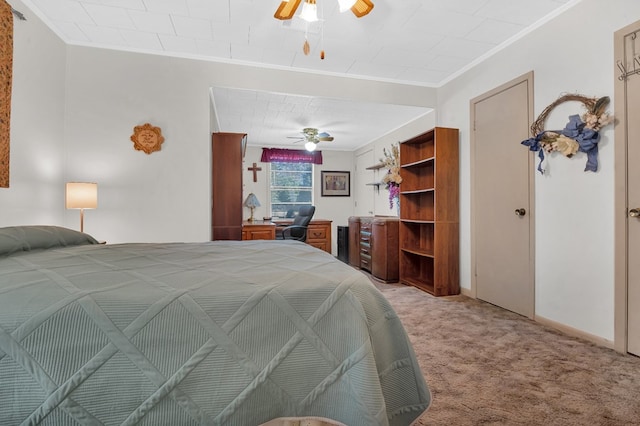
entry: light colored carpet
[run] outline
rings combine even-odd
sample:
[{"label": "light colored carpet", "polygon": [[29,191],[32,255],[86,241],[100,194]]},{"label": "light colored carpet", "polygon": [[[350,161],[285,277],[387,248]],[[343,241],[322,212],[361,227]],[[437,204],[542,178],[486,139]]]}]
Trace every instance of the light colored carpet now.
[{"label": "light colored carpet", "polygon": [[416,424],[457,426],[472,425],[640,425],[640,358],[619,353],[561,333],[518,315],[481,301],[462,296],[436,298],[417,289],[403,285],[375,283],[394,306],[408,333],[418,356],[421,368],[433,395],[432,405]]}]

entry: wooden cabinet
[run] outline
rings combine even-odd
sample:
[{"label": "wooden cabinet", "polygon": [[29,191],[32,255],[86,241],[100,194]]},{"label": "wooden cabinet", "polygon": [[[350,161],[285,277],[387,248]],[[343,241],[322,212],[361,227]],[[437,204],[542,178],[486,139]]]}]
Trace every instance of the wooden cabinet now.
[{"label": "wooden cabinet", "polygon": [[349,237],[349,264],[355,267],[360,267],[360,217],[353,216],[348,218]]},{"label": "wooden cabinet", "polygon": [[373,276],[387,282],[397,282],[399,278],[399,222],[398,218],[386,218],[374,217],[371,223],[371,244],[372,248],[371,253],[371,272]]},{"label": "wooden cabinet", "polygon": [[271,240],[275,239],[275,234],[276,224],[269,222],[251,222],[245,221],[242,225],[242,240]]},{"label": "wooden cabinet", "polygon": [[331,230],[333,221],[317,219],[318,220],[312,220],[308,227],[306,243],[329,253],[332,252]]},{"label": "wooden cabinet", "polygon": [[[306,243],[310,245],[330,253],[332,252],[332,221],[321,219],[312,219],[308,227]],[[273,222],[275,222],[276,226],[283,227],[291,224],[293,220],[278,220]]]},{"label": "wooden cabinet", "polygon": [[212,133],[212,195],[211,204],[212,212],[211,216],[212,234],[212,240],[240,240],[242,236],[242,219],[243,215],[242,206],[242,177],[243,167],[242,163],[246,147],[246,134],[232,133]]},{"label": "wooden cabinet", "polygon": [[399,237],[399,218],[391,217],[373,216],[375,217],[349,217],[349,261],[351,265],[370,272],[374,277],[387,282],[397,282],[399,277],[399,263],[398,259]]},{"label": "wooden cabinet", "polygon": [[453,295],[460,293],[459,277],[459,138],[457,129],[438,127],[399,144],[402,182],[400,186],[400,281],[405,284],[415,286],[436,296]]}]

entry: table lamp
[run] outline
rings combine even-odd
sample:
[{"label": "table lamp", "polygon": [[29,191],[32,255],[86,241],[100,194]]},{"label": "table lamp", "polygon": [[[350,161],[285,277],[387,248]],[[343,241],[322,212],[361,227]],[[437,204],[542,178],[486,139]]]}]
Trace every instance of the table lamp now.
[{"label": "table lamp", "polygon": [[247,219],[251,222],[255,221],[254,216],[254,210],[255,208],[260,206],[260,203],[255,195],[256,194],[250,193],[247,197],[244,203],[245,206],[250,208],[251,210],[251,214],[249,219]]},{"label": "table lamp", "polygon": [[97,208],[97,183],[69,182],[66,185],[66,209],[80,209],[80,231],[83,232],[84,209],[93,209]]}]

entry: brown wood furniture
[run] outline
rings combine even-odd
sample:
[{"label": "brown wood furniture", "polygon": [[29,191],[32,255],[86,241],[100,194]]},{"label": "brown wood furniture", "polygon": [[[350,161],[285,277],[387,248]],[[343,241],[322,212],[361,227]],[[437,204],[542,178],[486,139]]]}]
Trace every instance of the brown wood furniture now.
[{"label": "brown wood furniture", "polygon": [[211,204],[212,210],[211,218],[212,232],[212,240],[240,240],[242,236],[243,199],[242,201],[243,189],[242,177],[243,169],[242,163],[246,147],[246,134],[236,133],[212,133],[212,200]]},{"label": "brown wood furniture", "polygon": [[457,129],[437,127],[425,133],[400,143],[400,157],[402,182],[400,186],[400,282],[411,285],[437,296],[454,295],[460,293],[459,275],[459,137]]},{"label": "brown wood furniture", "polygon": [[349,236],[349,264],[360,269],[360,217],[356,216],[353,216],[348,218]]},{"label": "brown wood furniture", "polygon": [[[307,230],[307,234],[306,243],[329,253],[332,253],[332,243],[331,239],[332,229],[332,221],[321,219],[312,219]],[[292,220],[274,220],[274,223],[278,226],[284,227],[292,223]]]},{"label": "brown wood furniture", "polygon": [[242,240],[271,240],[275,239],[276,227],[275,223],[270,222],[256,221],[251,222],[247,221],[242,222]]},{"label": "brown wood furniture", "polygon": [[349,217],[349,261],[351,265],[370,272],[372,276],[386,282],[397,282],[399,277],[399,262],[398,258],[399,248],[399,219],[395,217],[371,216],[373,217]]}]

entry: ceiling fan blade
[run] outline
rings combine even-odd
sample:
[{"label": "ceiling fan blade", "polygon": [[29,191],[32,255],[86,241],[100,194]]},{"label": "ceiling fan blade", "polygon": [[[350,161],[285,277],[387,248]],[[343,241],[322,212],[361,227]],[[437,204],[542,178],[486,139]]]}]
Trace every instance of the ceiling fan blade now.
[{"label": "ceiling fan blade", "polygon": [[356,17],[360,18],[366,15],[374,8],[374,4],[369,0],[357,0],[355,4],[351,7],[351,11],[353,12]]},{"label": "ceiling fan blade", "polygon": [[320,141],[332,141],[335,139],[329,133],[325,132],[322,132],[317,135],[317,139]]},{"label": "ceiling fan blade", "polygon": [[274,15],[275,19],[286,20],[291,19],[294,15],[298,7],[301,0],[286,0],[281,2],[279,6]]}]

